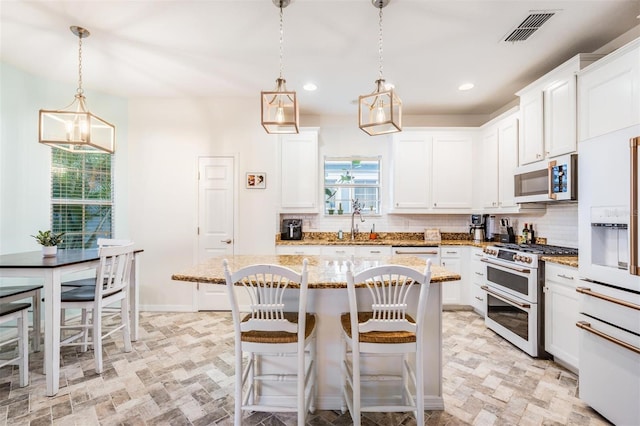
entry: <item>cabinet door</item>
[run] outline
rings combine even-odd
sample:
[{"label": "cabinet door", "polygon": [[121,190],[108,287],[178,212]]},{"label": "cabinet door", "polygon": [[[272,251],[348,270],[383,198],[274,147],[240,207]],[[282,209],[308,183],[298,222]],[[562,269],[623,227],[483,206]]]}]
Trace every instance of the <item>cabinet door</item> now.
[{"label": "cabinet door", "polygon": [[578,75],[579,139],[584,140],[625,128],[640,123],[640,39],[601,59]]},{"label": "cabinet door", "polygon": [[462,259],[466,249],[465,247],[457,246],[442,246],[440,251],[441,257],[441,266],[452,272],[460,274],[461,280],[442,283],[442,304],[458,305],[463,303],[462,293],[463,281],[464,279]]},{"label": "cabinet door", "polygon": [[481,194],[482,198],[481,207],[488,209],[495,209],[499,207],[498,201],[499,199],[499,188],[498,184],[499,174],[501,170],[499,167],[499,158],[498,131],[496,127],[492,127],[483,135],[481,143],[481,160],[479,167],[481,168],[480,179],[481,184],[476,186]]},{"label": "cabinet door", "polygon": [[472,209],[472,179],[473,163],[472,159],[473,139],[470,135],[464,134],[450,134],[452,135],[434,136],[433,141],[433,176],[432,193],[433,209]]},{"label": "cabinet door", "polygon": [[576,76],[572,74],[566,78],[558,81],[544,90],[544,141],[546,148],[545,156],[552,157],[575,152],[577,143],[576,130]]},{"label": "cabinet door", "polygon": [[431,192],[432,137],[423,132],[412,132],[408,131],[393,135],[393,170],[392,174],[393,180],[392,201],[391,205],[394,210],[425,210],[430,208]]},{"label": "cabinet door", "polygon": [[544,293],[545,301],[545,350],[577,370],[579,361],[579,330],[575,325],[579,318],[578,297],[576,290],[576,284],[578,277],[576,268],[563,267],[559,265],[548,265],[546,269]]},{"label": "cabinet door", "polygon": [[530,92],[522,95],[520,100],[521,122],[520,130],[519,163],[521,165],[543,160],[544,158],[543,123],[543,93],[539,90],[533,90]]},{"label": "cabinet door", "polygon": [[500,124],[498,128],[498,174],[499,178],[498,187],[498,203],[501,208],[513,208],[517,207],[514,197],[514,170],[517,166],[518,160],[518,119],[513,117]]},{"label": "cabinet door", "polygon": [[308,131],[302,131],[298,134],[286,135],[281,135],[281,165],[280,169],[281,177],[281,209],[288,212],[311,213],[318,213],[318,146],[317,129]]}]

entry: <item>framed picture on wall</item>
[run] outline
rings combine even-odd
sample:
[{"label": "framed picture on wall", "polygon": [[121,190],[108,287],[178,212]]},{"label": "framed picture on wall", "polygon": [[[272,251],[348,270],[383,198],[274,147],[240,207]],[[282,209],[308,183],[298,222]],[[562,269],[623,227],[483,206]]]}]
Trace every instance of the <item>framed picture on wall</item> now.
[{"label": "framed picture on wall", "polygon": [[266,173],[260,172],[246,172],[246,188],[251,189],[266,189]]}]

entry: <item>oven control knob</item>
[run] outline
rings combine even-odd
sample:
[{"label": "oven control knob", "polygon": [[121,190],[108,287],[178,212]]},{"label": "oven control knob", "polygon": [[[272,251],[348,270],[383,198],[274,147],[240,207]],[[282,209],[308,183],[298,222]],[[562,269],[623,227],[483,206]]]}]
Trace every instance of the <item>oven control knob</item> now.
[{"label": "oven control knob", "polygon": [[522,261],[523,259],[523,257],[519,255],[514,255],[514,261]]},{"label": "oven control knob", "polygon": [[525,260],[525,262],[530,264],[531,262],[532,264],[532,259],[531,257],[527,257],[523,260]]}]

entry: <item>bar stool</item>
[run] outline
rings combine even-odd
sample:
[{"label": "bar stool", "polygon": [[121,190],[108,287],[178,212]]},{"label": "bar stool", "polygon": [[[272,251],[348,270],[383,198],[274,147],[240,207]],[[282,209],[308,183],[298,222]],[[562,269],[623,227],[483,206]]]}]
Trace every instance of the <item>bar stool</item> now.
[{"label": "bar stool", "polygon": [[[242,421],[242,410],[277,412],[297,412],[297,426],[304,426],[307,411],[315,412],[316,382],[315,360],[316,346],[316,316],[306,312],[308,284],[307,259],[303,261],[301,274],[283,266],[262,264],[244,267],[234,273],[230,272],[226,258],[223,262],[227,288],[231,304],[235,335],[235,404],[234,425],[240,426]],[[248,314],[242,318],[235,289],[245,290],[249,297]],[[294,295],[296,312],[286,312],[285,307],[285,298]],[[278,391],[277,397],[263,395],[261,391],[267,388]],[[243,371],[242,362],[245,352],[248,356],[247,364]],[[291,357],[296,360],[287,363],[285,357]],[[274,364],[284,368],[278,370]]]},{"label": "bar stool", "polygon": [[32,305],[29,303],[0,303],[0,325],[6,324],[15,320],[16,321],[17,337],[11,337],[0,341],[0,347],[7,346],[13,343],[17,343],[18,355],[6,360],[0,360],[0,368],[9,365],[18,365],[19,371],[19,383],[20,387],[24,387],[29,384],[28,365],[28,310]]},{"label": "bar stool", "polygon": [[[342,336],[343,413],[348,408],[354,425],[359,426],[361,422],[361,412],[404,412],[413,411],[418,425],[424,425],[424,386],[423,349],[425,344],[422,329],[431,276],[431,261],[427,259],[426,270],[422,273],[408,267],[396,265],[372,267],[354,275],[352,262],[347,263],[347,281],[349,312],[341,314]],[[363,370],[364,358],[388,357],[400,358],[400,362],[384,362],[384,371],[376,371],[373,365],[367,365],[367,369]],[[415,319],[407,313],[409,300],[416,295],[411,290],[414,285],[420,286]],[[375,387],[367,387],[373,395],[363,396],[362,387],[364,383],[374,383]],[[356,297],[356,283],[363,286],[362,293]],[[377,402],[363,405],[366,400]],[[415,354],[415,364],[411,358],[411,354]],[[397,364],[400,371],[392,371]]]}]

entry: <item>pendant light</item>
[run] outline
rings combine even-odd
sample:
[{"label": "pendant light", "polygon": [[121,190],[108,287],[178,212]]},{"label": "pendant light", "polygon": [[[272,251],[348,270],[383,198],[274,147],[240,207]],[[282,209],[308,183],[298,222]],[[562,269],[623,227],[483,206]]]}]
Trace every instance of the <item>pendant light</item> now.
[{"label": "pendant light", "polygon": [[379,44],[379,78],[375,81],[376,87],[374,92],[368,95],[359,96],[359,127],[368,134],[373,136],[402,131],[401,123],[402,103],[392,87],[385,84],[385,80],[383,76],[383,49],[382,20],[383,14],[382,9],[389,4],[390,0],[372,0],[373,6],[379,9],[379,36],[378,40]]},{"label": "pendant light", "polygon": [[78,37],[79,43],[78,55],[79,59],[78,72],[78,86],[74,101],[62,110],[39,110],[39,142],[74,153],[115,153],[115,126],[88,111],[86,107],[86,102],[82,85],[82,39],[90,35],[89,31],[81,27],[73,26],[69,30]]},{"label": "pendant light", "polygon": [[283,77],[283,9],[290,4],[290,0],[273,0],[274,5],[280,9],[280,32],[279,43],[280,47],[279,54],[280,64],[279,77],[276,81],[276,87],[274,91],[261,91],[261,121],[262,125],[269,134],[291,134],[299,132],[299,110],[295,91],[288,91],[286,87],[286,81]]}]

